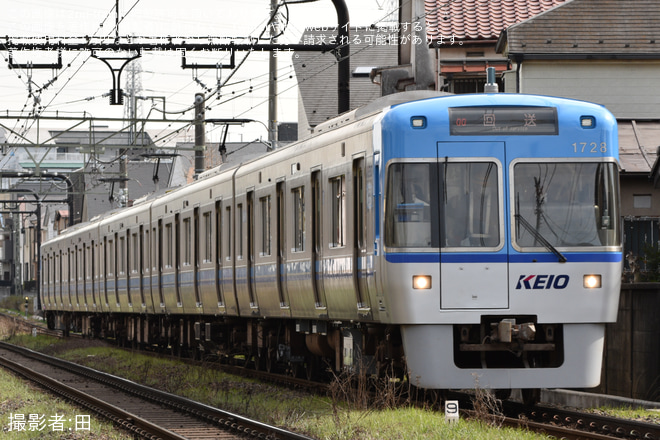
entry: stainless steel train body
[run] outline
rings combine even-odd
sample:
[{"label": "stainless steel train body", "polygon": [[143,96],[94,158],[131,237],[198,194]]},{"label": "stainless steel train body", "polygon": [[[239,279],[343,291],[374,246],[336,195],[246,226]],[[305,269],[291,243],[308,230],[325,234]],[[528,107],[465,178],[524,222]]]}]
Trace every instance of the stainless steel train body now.
[{"label": "stainless steel train body", "polygon": [[405,371],[412,384],[426,388],[501,388],[590,387],[599,383],[605,324],[616,320],[622,263],[619,213],[617,128],[613,116],[599,105],[557,98],[503,94],[444,96],[413,100],[403,93],[345,115],[318,127],[312,137],[240,165],[209,171],[194,183],[68,230],[42,246],[42,303],[52,326],[115,337],[124,342],[159,346],[187,353],[237,355],[266,368],[281,366],[314,375],[325,360],[334,369],[365,367],[369,372]]}]

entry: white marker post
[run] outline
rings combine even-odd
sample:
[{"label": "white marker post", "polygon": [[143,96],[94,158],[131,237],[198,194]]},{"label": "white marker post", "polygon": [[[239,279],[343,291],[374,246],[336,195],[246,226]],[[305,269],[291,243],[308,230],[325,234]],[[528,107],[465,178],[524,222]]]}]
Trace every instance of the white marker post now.
[{"label": "white marker post", "polygon": [[456,423],[459,419],[459,402],[456,400],[446,400],[445,403],[445,420],[449,423]]}]

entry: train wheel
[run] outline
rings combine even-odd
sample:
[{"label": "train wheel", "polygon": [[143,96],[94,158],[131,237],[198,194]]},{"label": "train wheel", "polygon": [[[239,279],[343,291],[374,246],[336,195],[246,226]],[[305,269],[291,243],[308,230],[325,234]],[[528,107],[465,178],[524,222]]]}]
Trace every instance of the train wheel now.
[{"label": "train wheel", "polygon": [[304,364],[300,362],[293,362],[289,364],[288,373],[291,377],[297,378],[301,378],[305,376],[303,375],[304,371]]},{"label": "train wheel", "polygon": [[318,378],[318,359],[315,355],[311,355],[306,357],[305,364],[305,378],[310,381],[317,380]]},{"label": "train wheel", "polygon": [[277,366],[277,354],[275,350],[269,348],[265,348],[264,351],[266,352],[265,361],[265,366],[266,370],[268,373],[272,373],[276,370]]},{"label": "train wheel", "polygon": [[496,399],[504,401],[509,399],[511,395],[511,389],[499,389],[495,390],[495,395]]},{"label": "train wheel", "polygon": [[532,389],[523,389],[521,390],[523,402],[524,404],[529,406],[536,405],[540,400],[540,388],[534,388]]}]

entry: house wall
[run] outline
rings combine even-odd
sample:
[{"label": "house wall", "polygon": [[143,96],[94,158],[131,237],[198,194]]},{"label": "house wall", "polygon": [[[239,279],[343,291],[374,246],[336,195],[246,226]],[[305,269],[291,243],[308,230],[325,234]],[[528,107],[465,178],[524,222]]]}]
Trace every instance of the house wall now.
[{"label": "house wall", "polygon": [[[660,60],[527,60],[522,63],[520,88],[519,92],[526,93],[559,96],[596,102],[605,105],[618,119],[656,119],[660,113],[660,83],[657,78],[660,71]],[[516,65],[505,77],[505,92],[516,93]]]},{"label": "house wall", "polygon": [[[660,216],[660,192],[653,188],[650,183],[647,175],[637,176],[622,176],[620,188],[621,196],[621,214],[625,217],[656,217]],[[650,199],[639,199],[640,196],[650,196]],[[648,206],[645,201],[651,201]]]}]

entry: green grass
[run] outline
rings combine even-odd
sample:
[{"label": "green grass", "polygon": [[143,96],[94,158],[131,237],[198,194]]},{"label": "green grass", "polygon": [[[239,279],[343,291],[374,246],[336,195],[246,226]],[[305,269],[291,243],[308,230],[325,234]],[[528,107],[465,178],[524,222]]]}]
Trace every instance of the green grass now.
[{"label": "green grass", "polygon": [[112,347],[96,347],[67,350],[61,357],[138,382],[215,406],[278,426],[285,426],[318,439],[339,440],[370,439],[464,439],[469,438],[492,439],[540,439],[546,437],[521,431],[504,428],[494,428],[478,421],[461,421],[453,425],[446,423],[443,413],[409,407],[384,410],[354,409],[354,405],[339,403],[328,397],[312,396],[287,389],[225,374],[202,365],[198,366],[183,365],[178,361],[161,359]]},{"label": "green grass", "polygon": [[[602,407],[597,409],[593,409],[592,412],[620,418],[637,420],[650,423],[656,423],[660,424],[660,409],[649,409],[625,407]],[[660,403],[657,407],[660,408]]]}]

